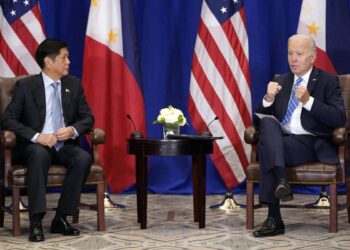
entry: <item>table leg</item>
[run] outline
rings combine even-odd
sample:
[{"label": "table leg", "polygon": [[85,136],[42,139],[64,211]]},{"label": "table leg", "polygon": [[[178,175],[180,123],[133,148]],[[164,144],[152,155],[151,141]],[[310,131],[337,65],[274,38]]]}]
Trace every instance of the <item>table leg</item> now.
[{"label": "table leg", "polygon": [[198,200],[198,163],[196,157],[197,156],[192,156],[192,171],[193,189],[193,206],[194,222],[198,222],[199,221],[198,216],[198,205],[199,207]]},{"label": "table leg", "polygon": [[204,228],[205,226],[205,222],[206,200],[206,160],[205,155],[196,155],[198,156],[193,156],[193,167],[197,173],[194,177],[197,179],[193,181],[195,182],[197,187],[195,188],[197,189],[196,194],[194,206],[197,206],[197,218],[199,222],[199,228]]},{"label": "table leg", "polygon": [[148,163],[148,157],[142,154],[136,156],[136,160],[137,190],[137,213],[138,223],[141,223],[140,228],[142,229],[146,229],[147,227],[147,193]]}]

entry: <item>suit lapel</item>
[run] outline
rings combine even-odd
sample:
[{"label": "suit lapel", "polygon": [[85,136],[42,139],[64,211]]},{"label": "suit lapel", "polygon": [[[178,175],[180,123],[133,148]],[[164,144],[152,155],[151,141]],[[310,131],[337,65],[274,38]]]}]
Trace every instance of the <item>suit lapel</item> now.
[{"label": "suit lapel", "polygon": [[61,85],[62,83],[61,90],[61,96],[63,113],[64,119],[67,125],[68,118],[67,120],[67,110],[72,107],[70,107],[71,99],[71,90],[69,85],[69,81],[68,83],[65,77],[61,78]]},{"label": "suit lapel", "polygon": [[39,112],[40,118],[43,124],[45,120],[46,108],[45,91],[43,79],[41,74],[40,74],[35,77],[35,80],[33,84],[33,98],[35,101]]},{"label": "suit lapel", "polygon": [[315,68],[314,67],[310,75],[307,87],[308,91],[310,94],[310,96],[313,91],[317,83],[318,79],[319,71]]},{"label": "suit lapel", "polygon": [[290,72],[287,76],[283,86],[283,88],[285,88],[283,100],[282,107],[283,107],[282,114],[285,114],[287,111],[288,106],[290,98],[293,85],[294,79],[294,75],[291,73]]}]

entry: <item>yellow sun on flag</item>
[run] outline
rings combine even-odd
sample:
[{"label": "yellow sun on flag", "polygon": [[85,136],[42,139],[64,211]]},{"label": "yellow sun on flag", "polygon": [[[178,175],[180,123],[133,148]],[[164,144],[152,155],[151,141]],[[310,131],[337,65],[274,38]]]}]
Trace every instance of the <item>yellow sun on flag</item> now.
[{"label": "yellow sun on flag", "polygon": [[313,21],[311,25],[307,25],[307,27],[309,30],[309,35],[317,35],[317,31],[321,28],[320,27],[316,25],[314,21]]},{"label": "yellow sun on flag", "polygon": [[117,33],[116,33],[111,30],[110,31],[108,34],[108,41],[112,43],[113,43],[117,40],[118,36]]},{"label": "yellow sun on flag", "polygon": [[98,5],[99,1],[100,0],[91,0],[91,5],[96,7]]}]

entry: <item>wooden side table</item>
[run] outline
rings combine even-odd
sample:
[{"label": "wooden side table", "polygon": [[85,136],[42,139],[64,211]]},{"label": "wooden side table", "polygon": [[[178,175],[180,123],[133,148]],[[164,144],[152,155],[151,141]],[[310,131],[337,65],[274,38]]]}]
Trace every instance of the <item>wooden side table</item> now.
[{"label": "wooden side table", "polygon": [[177,156],[192,155],[193,186],[193,198],[194,220],[195,222],[199,222],[199,228],[205,228],[206,180],[206,155],[213,153],[213,144],[212,140],[180,139],[169,139],[165,140],[155,139],[134,139],[130,138],[127,142],[128,148],[128,153],[136,156],[136,177],[137,199],[137,214],[141,229],[147,229],[147,197],[148,175],[148,156]]}]

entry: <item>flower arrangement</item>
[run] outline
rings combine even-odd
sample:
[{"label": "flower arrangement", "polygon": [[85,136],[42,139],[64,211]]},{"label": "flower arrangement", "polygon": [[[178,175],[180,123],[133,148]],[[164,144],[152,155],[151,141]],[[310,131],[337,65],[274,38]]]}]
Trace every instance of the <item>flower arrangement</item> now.
[{"label": "flower arrangement", "polygon": [[187,124],[187,121],[184,115],[181,110],[177,109],[170,105],[166,108],[164,108],[160,110],[160,113],[155,121],[153,121],[153,124],[167,124],[177,126],[183,126]]}]

